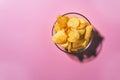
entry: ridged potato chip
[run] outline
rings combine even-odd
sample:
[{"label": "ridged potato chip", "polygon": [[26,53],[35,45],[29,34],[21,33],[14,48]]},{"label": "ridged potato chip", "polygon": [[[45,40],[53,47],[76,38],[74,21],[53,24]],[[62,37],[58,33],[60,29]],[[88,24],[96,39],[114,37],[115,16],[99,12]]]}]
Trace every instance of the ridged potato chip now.
[{"label": "ridged potato chip", "polygon": [[82,47],[86,47],[88,43],[89,42],[85,40],[82,45]]},{"label": "ridged potato chip", "polygon": [[80,36],[79,32],[77,31],[79,30],[73,29],[72,28],[68,34],[68,41],[71,42],[75,42],[79,40]]},{"label": "ridged potato chip", "polygon": [[61,28],[59,24],[55,24],[54,27],[55,32],[57,32],[61,30]]},{"label": "ridged potato chip", "polygon": [[68,52],[71,52],[71,42],[69,42],[68,45]]},{"label": "ridged potato chip", "polygon": [[79,30],[78,30],[80,34],[80,35],[84,35],[85,33],[85,29],[81,29]]},{"label": "ridged potato chip", "polygon": [[79,18],[80,24],[85,23],[86,23],[85,19],[83,18]]},{"label": "ridged potato chip", "polygon": [[73,52],[78,51],[78,48],[75,49],[71,48],[72,53]]},{"label": "ridged potato chip", "polygon": [[81,25],[80,23],[79,29],[82,29],[86,27],[86,25],[87,24],[83,23]]},{"label": "ridged potato chip", "polygon": [[79,40],[75,42],[72,43],[72,48],[76,49],[77,47],[77,49],[81,47],[82,47],[82,45],[84,41],[84,39],[80,39],[82,40]]},{"label": "ridged potato chip", "polygon": [[61,44],[66,42],[67,40],[67,36],[64,31],[65,30],[60,30],[62,31],[59,31],[55,34],[54,34],[52,38],[53,42],[58,43],[56,44]]},{"label": "ridged potato chip", "polygon": [[66,43],[61,44],[61,48],[62,47],[66,49],[67,49],[68,45],[69,45],[67,41]]},{"label": "ridged potato chip", "polygon": [[73,17],[71,18],[70,18],[67,24],[67,26],[74,28],[77,28],[79,25],[79,19],[77,17]]},{"label": "ridged potato chip", "polygon": [[64,28],[67,26],[68,19],[69,20],[68,16],[58,16],[57,21],[63,29]]},{"label": "ridged potato chip", "polygon": [[85,40],[88,41],[89,41],[89,40],[91,36],[92,30],[92,26],[90,25],[86,27]]},{"label": "ridged potato chip", "polygon": [[89,25],[91,25],[83,18],[79,18],[80,23],[80,27],[79,25],[78,29],[82,29]]}]

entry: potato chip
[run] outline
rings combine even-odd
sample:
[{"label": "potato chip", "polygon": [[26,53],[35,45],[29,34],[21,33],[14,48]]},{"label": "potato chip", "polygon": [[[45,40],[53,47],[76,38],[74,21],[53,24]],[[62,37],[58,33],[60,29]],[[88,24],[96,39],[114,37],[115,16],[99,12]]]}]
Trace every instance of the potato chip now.
[{"label": "potato chip", "polygon": [[86,25],[85,27],[85,24],[79,24],[81,25],[77,27],[78,30],[83,29],[85,29]]},{"label": "potato chip", "polygon": [[70,52],[71,50],[73,52],[78,51],[77,47],[76,49],[71,48]]},{"label": "potato chip", "polygon": [[69,27],[65,27],[64,29],[66,34],[68,34],[68,31],[71,29]]},{"label": "potato chip", "polygon": [[85,22],[84,24],[83,22],[81,25],[80,23],[79,29],[84,29],[86,26]]},{"label": "potato chip", "polygon": [[61,47],[66,48],[68,47],[68,42],[61,44]]},{"label": "potato chip", "polygon": [[83,18],[79,18],[80,24],[86,23],[85,19]]},{"label": "potato chip", "polygon": [[85,33],[85,29],[81,29],[79,30],[78,30],[80,34],[80,35],[84,35]]},{"label": "potato chip", "polygon": [[78,31],[79,30],[73,29],[72,28],[68,34],[68,41],[71,42],[76,42],[80,37],[80,35]]},{"label": "potato chip", "polygon": [[82,47],[86,47],[88,43],[89,42],[85,40],[82,45]]},{"label": "potato chip", "polygon": [[55,34],[54,34],[52,38],[53,42],[58,43],[56,44],[61,44],[66,42],[67,40],[67,36],[64,31],[65,30],[61,30],[59,31]]},{"label": "potato chip", "polygon": [[71,29],[69,26],[67,30],[67,35],[70,33]]},{"label": "potato chip", "polygon": [[74,48],[74,49],[82,47],[82,43],[84,42],[84,39],[80,39],[82,40],[79,40],[75,42],[72,43],[72,48]]},{"label": "potato chip", "polygon": [[69,19],[68,16],[58,16],[57,21],[58,23],[62,28],[66,27],[67,23]]},{"label": "potato chip", "polygon": [[91,24],[88,22],[86,22],[85,25],[88,26]]},{"label": "potato chip", "polygon": [[67,24],[67,26],[74,28],[77,28],[79,25],[79,19],[77,17],[73,17],[71,18],[70,18]]},{"label": "potato chip", "polygon": [[79,18],[80,23],[80,27],[79,25],[78,29],[82,29],[89,25],[91,25],[83,18]]},{"label": "potato chip", "polygon": [[67,47],[68,52],[71,52],[71,42],[68,42],[68,49]]},{"label": "potato chip", "polygon": [[61,29],[60,25],[56,23],[54,26],[55,33],[56,32],[57,32],[61,30]]},{"label": "potato chip", "polygon": [[92,26],[90,25],[86,27],[85,40],[88,41],[89,41],[89,40],[91,36],[92,30]]}]

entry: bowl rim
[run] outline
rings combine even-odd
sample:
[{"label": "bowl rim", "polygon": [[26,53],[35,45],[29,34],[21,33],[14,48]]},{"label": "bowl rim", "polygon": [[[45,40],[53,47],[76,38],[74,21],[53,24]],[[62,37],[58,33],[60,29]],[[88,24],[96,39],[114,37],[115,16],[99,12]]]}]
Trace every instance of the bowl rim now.
[{"label": "bowl rim", "polygon": [[[91,44],[93,40],[94,32],[94,27],[93,27],[90,40],[89,41],[89,42],[86,47],[82,49],[79,51],[79,50],[75,52],[69,52],[66,50],[61,49],[58,45],[59,44],[54,43],[57,48],[62,51],[66,53],[70,53],[68,54],[75,53],[81,53],[88,49],[88,48]],[[83,14],[75,12],[69,12],[62,15],[63,16],[71,14],[75,14],[81,16],[88,21],[88,22],[91,26],[91,23],[88,18],[83,15]],[[54,25],[57,21],[57,19],[53,25],[52,30],[52,37],[54,34]]]}]

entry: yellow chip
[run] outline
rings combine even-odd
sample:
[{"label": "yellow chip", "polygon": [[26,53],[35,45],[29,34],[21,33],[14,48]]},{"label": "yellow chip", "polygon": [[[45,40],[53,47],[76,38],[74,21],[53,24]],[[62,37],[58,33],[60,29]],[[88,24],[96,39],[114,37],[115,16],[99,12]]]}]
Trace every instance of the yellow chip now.
[{"label": "yellow chip", "polygon": [[84,35],[85,33],[85,29],[80,29],[82,30],[78,30],[81,35]]},{"label": "yellow chip", "polygon": [[88,26],[91,24],[88,22],[86,22],[85,25]]},{"label": "yellow chip", "polygon": [[69,28],[68,27],[64,28],[64,29],[66,33],[67,34],[68,34]]},{"label": "yellow chip", "polygon": [[82,45],[82,47],[86,47],[88,43],[89,42],[85,40]]},{"label": "yellow chip", "polygon": [[67,30],[67,35],[70,33],[71,29],[69,26]]},{"label": "yellow chip", "polygon": [[74,28],[77,28],[79,25],[79,19],[77,17],[73,17],[71,18],[70,18],[67,24],[67,26]]},{"label": "yellow chip", "polygon": [[67,36],[64,31],[65,30],[61,30],[59,31],[55,34],[54,34],[52,38],[53,42],[58,43],[56,44],[61,44],[66,42],[67,40]]},{"label": "yellow chip", "polygon": [[83,18],[79,18],[80,24],[79,29],[82,29],[89,25],[91,25]]},{"label": "yellow chip", "polygon": [[68,42],[61,44],[61,47],[66,48],[68,47]]},{"label": "yellow chip", "polygon": [[83,18],[79,18],[80,24],[85,23],[86,23],[85,19]]},{"label": "yellow chip", "polygon": [[82,45],[84,41],[84,39],[80,39],[82,40],[79,40],[75,42],[72,43],[72,48],[76,49],[80,49],[78,48],[82,47]]},{"label": "yellow chip", "polygon": [[88,41],[89,41],[89,40],[91,36],[92,30],[92,26],[90,25],[86,27],[85,40]]},{"label": "yellow chip", "polygon": [[68,41],[71,42],[75,42],[80,39],[80,35],[78,31],[79,30],[74,29],[71,29],[69,33],[68,34]]},{"label": "yellow chip", "polygon": [[69,41],[68,46],[68,52],[71,52],[71,43]]},{"label": "yellow chip", "polygon": [[68,26],[65,24],[59,24],[61,28],[66,28]]},{"label": "yellow chip", "polygon": [[75,52],[73,51],[78,51],[78,49],[75,49],[71,48],[71,51]]},{"label": "yellow chip", "polygon": [[68,16],[58,16],[58,18],[57,19],[58,25],[59,23],[62,28],[66,27],[67,23],[69,19]]},{"label": "yellow chip", "polygon": [[80,24],[79,28],[82,29],[83,29],[87,26],[85,25],[87,24],[84,23]]},{"label": "yellow chip", "polygon": [[55,33],[56,31],[57,33],[60,29],[61,31],[61,29],[60,25],[56,23],[54,26]]}]

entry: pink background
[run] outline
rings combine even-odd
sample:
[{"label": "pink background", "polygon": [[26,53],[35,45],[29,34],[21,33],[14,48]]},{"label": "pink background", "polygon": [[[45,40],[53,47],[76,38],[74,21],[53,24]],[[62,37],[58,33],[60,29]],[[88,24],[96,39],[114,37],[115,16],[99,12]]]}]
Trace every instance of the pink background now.
[{"label": "pink background", "polygon": [[[120,31],[120,0],[0,0],[0,80],[120,80],[120,41],[120,35],[119,37]],[[72,12],[70,11],[81,13],[85,15],[97,29],[101,34],[104,38],[103,42],[103,46],[101,52],[98,56],[98,57],[91,61],[86,63],[82,63],[75,61],[59,50],[56,47],[51,40],[51,29],[55,20],[57,15],[66,13],[67,12]]]}]

